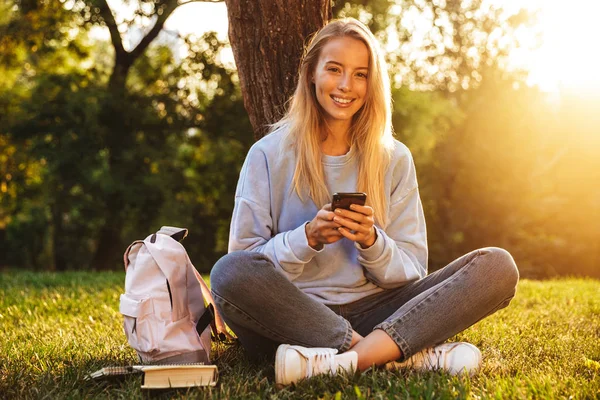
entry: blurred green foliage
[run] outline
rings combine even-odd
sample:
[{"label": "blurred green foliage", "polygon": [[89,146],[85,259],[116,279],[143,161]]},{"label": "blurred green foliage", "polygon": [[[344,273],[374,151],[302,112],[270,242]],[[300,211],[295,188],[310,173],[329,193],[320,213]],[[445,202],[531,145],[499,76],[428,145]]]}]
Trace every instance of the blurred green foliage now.
[{"label": "blurred green foliage", "polygon": [[[238,173],[253,136],[243,104],[236,73],[219,61],[219,52],[226,46],[211,32],[200,38],[161,36],[130,66],[123,91],[110,90],[114,53],[110,42],[91,38],[90,29],[101,22],[98,1],[62,2],[22,0],[0,4],[0,266],[16,266],[39,270],[120,268],[121,253],[129,242],[142,238],[162,225],[184,226],[191,230],[185,244],[197,268],[207,272],[219,256],[226,252],[228,231]],[[514,29],[531,19],[521,13],[507,17],[498,10],[478,14],[482,1],[465,2],[467,10],[459,2],[371,1],[335,2],[335,16],[355,16],[367,23],[386,44],[388,27],[398,33],[401,43],[410,42],[410,30],[402,20],[407,11],[430,12],[445,21],[432,32],[426,59],[416,63],[405,51],[390,52],[389,58],[395,79],[393,121],[397,137],[409,146],[414,155],[428,226],[431,270],[435,270],[466,252],[481,246],[502,246],[512,253],[524,276],[585,275],[600,277],[600,218],[599,99],[565,91],[551,95],[523,85],[523,71],[506,71],[501,66],[512,45],[509,39],[498,48],[498,28],[508,39]],[[174,52],[174,43],[188,51],[185,58]],[[471,48],[481,48],[475,59]],[[444,46],[434,46],[441,36]]]},{"label": "blurred green foliage", "polygon": [[[75,10],[67,11],[61,2],[33,2],[31,9],[23,2],[15,3],[11,15],[0,27],[0,88],[0,113],[2,120],[0,133],[0,264],[21,266],[34,269],[55,269],[118,268],[124,245],[143,237],[163,224],[189,227],[191,232],[188,242],[190,256],[200,267],[207,268],[226,250],[227,225],[238,172],[253,136],[242,102],[234,71],[226,68],[216,58],[223,45],[212,32],[197,39],[181,38],[189,54],[184,58],[176,57],[167,40],[159,41],[137,59],[127,78],[125,93],[111,90],[108,85],[112,70],[105,57],[112,57],[109,44],[89,39],[89,27]],[[110,254],[100,254],[104,265],[96,264],[101,236],[107,227],[118,227]]]}]

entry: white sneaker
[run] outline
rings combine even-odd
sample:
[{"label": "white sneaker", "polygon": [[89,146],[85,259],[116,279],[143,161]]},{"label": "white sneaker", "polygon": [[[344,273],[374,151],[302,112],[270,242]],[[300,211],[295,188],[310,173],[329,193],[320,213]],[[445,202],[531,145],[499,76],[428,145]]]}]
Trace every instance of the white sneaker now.
[{"label": "white sneaker", "polygon": [[420,352],[415,354],[407,360],[403,362],[391,362],[386,365],[386,369],[410,368],[419,371],[444,370],[452,375],[457,375],[463,373],[473,375],[480,368],[482,357],[480,350],[475,346],[469,343],[461,342],[455,343],[447,343],[425,349]]},{"label": "white sneaker", "polygon": [[357,353],[351,351],[340,355],[336,355],[338,350],[330,348],[308,348],[300,346],[283,344],[278,347],[276,355],[275,366],[275,375],[276,383],[280,385],[286,385],[321,374],[329,374],[334,375],[340,370],[344,370],[349,371],[357,366]]}]

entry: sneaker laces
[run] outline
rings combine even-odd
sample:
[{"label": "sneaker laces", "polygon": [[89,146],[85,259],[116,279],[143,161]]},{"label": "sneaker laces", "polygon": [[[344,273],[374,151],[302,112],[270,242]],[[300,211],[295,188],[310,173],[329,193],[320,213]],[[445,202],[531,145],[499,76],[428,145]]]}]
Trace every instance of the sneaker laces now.
[{"label": "sneaker laces", "polygon": [[411,357],[401,364],[405,367],[411,368],[415,367],[420,368],[425,368],[431,370],[441,369],[444,368],[446,356],[446,349],[442,347],[438,346],[434,346],[422,350]]},{"label": "sneaker laces", "polygon": [[[481,352],[474,346],[467,343],[458,342],[456,343],[448,343],[423,349],[404,361],[389,363],[385,366],[389,369],[402,368],[412,368],[425,371],[430,370],[444,370],[453,375],[465,372],[472,374],[479,369],[481,362]],[[455,349],[462,347],[462,352],[452,353]],[[458,358],[452,355],[458,354]]]},{"label": "sneaker laces", "polygon": [[423,350],[423,355],[428,367],[432,369],[440,369],[444,368],[446,356],[446,349],[440,346],[436,346]]},{"label": "sneaker laces", "polygon": [[306,369],[307,377],[310,377],[314,375],[328,371],[332,374],[335,374],[336,370],[335,353],[331,352],[319,352],[312,356],[306,357]]}]

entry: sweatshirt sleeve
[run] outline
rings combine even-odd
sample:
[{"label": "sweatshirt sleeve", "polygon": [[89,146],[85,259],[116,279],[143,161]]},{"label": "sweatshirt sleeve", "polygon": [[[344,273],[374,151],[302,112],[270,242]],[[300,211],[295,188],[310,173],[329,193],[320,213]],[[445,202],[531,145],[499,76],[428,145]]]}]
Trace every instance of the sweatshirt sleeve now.
[{"label": "sweatshirt sleeve", "polygon": [[377,239],[371,247],[363,249],[356,243],[359,254],[359,262],[365,268],[367,278],[380,287],[388,289],[402,286],[409,282],[418,280],[426,276],[427,272],[428,253],[425,220],[422,205],[419,194],[415,168],[411,154],[405,146],[401,145],[405,151],[394,170],[392,191],[390,199],[388,226],[384,229],[376,227]]},{"label": "sweatshirt sleeve", "polygon": [[269,173],[269,167],[266,155],[255,145],[250,150],[241,171],[236,191],[235,201],[231,224],[228,251],[230,252],[244,250],[259,252],[267,256],[284,275],[291,281],[301,275],[305,265],[317,254],[322,250],[318,251],[309,246],[305,231],[305,223],[292,230],[275,234],[273,228],[273,221],[271,213],[271,197],[272,184]]}]

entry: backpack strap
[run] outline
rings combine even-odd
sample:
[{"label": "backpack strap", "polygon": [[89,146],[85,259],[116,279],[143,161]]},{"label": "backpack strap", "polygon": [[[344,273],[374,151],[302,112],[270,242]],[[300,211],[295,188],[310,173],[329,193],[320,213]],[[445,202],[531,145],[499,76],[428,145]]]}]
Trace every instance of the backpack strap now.
[{"label": "backpack strap", "polygon": [[159,231],[155,232],[158,234],[162,234],[167,235],[171,237],[175,240],[179,242],[181,242],[188,234],[188,229],[168,226],[162,226]]},{"label": "backpack strap", "polygon": [[226,325],[219,313],[214,305],[214,300],[210,290],[199,272],[194,268],[194,272],[201,286],[202,291],[204,299],[208,302],[212,309],[214,314],[214,324],[212,328],[214,336],[221,341],[232,340],[236,340],[227,330]]},{"label": "backpack strap", "polygon": [[[208,304],[204,313],[199,319],[196,325],[196,330],[200,336],[209,325],[213,328],[214,316],[214,308],[212,304]],[[213,331],[214,334],[214,328]]]},{"label": "backpack strap", "polygon": [[140,240],[136,240],[138,241],[134,241],[131,245],[130,244],[124,253],[124,267],[126,272],[128,267],[130,263],[130,262],[128,258],[130,252],[135,245],[141,244],[144,242]]}]

